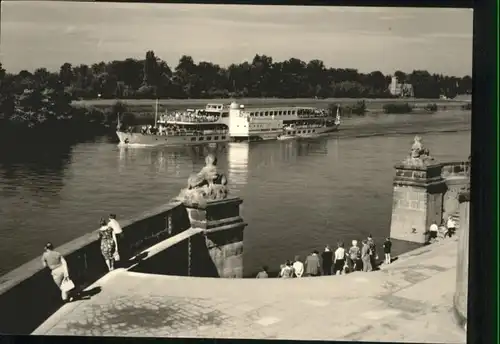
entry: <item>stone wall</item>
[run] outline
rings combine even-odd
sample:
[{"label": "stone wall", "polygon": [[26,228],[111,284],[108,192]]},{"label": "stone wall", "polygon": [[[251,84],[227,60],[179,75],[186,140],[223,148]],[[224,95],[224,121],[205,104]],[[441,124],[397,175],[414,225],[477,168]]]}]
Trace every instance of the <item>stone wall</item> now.
[{"label": "stone wall", "polygon": [[[31,332],[61,305],[60,294],[52,279],[49,271],[43,267],[39,257],[0,277],[0,333],[14,333],[25,334]],[[132,257],[145,249],[169,237],[184,231],[191,226],[184,207],[179,203],[170,203],[141,214],[133,219],[120,221],[124,232],[124,238],[120,247]],[[65,256],[69,266],[71,278],[79,288],[84,288],[103,276],[107,271],[104,261],[101,254],[98,236],[96,232],[92,232],[55,249]]]},{"label": "stone wall", "polygon": [[393,184],[393,203],[390,236],[396,239],[425,244],[427,240],[427,230],[433,222],[439,224],[449,216],[457,214],[459,206],[458,198],[460,193],[469,182],[468,177],[470,162],[452,162],[443,164],[435,164],[427,166],[408,166],[401,164],[395,166],[396,172]]},{"label": "stone wall", "polygon": [[240,215],[240,205],[243,201],[237,197],[214,201],[209,201],[202,205],[198,204],[184,204],[186,214],[192,224],[190,229],[164,241],[155,248],[148,249],[149,254],[135,264],[130,270],[137,272],[170,275],[204,277],[243,278],[243,236],[246,225]]},{"label": "stone wall", "polygon": [[470,162],[451,162],[442,164],[442,177],[446,180],[447,189],[443,197],[443,209],[442,220],[445,221],[449,216],[453,216],[457,214],[459,210],[459,195],[468,184],[469,183],[469,179],[468,175],[470,170]]},{"label": "stone wall", "polygon": [[466,327],[467,315],[468,283],[469,257],[469,242],[470,220],[470,193],[462,193],[460,196],[460,219],[461,225],[459,233],[457,264],[456,289],[454,297],[454,308],[460,324]]},{"label": "stone wall", "polygon": [[444,180],[441,176],[441,165],[437,164],[423,167],[409,167],[401,164],[396,166],[396,174],[393,185],[393,206],[391,223],[390,236],[395,239],[409,241],[419,243],[425,243],[427,239],[426,234],[427,229],[433,221],[440,222],[442,213],[442,196],[447,187]]},{"label": "stone wall", "polygon": [[[217,277],[230,278],[243,278],[243,246],[244,230],[247,224],[245,223],[240,215],[240,205],[243,201],[238,198],[228,198],[228,199],[217,201],[211,201],[204,205],[186,205],[187,210],[192,226],[204,229],[204,244],[197,238],[192,239],[192,244],[199,248],[191,250],[194,254],[203,256],[193,257],[193,272],[198,271],[206,276],[211,269],[215,268],[217,272]],[[207,265],[206,269],[201,265]],[[215,270],[210,273],[214,274]],[[205,248],[203,251],[201,247]]]}]

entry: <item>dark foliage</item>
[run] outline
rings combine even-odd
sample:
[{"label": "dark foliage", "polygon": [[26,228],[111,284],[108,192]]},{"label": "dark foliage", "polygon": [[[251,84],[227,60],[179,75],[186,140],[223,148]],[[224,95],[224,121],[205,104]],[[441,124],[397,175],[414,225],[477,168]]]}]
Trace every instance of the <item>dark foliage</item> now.
[{"label": "dark foliage", "polygon": [[424,109],[429,112],[436,112],[438,109],[438,107],[436,103],[430,103],[426,105]]},{"label": "dark foliage", "polygon": [[385,113],[390,114],[404,114],[411,113],[413,109],[411,105],[407,103],[387,103],[389,104],[384,104],[383,109]]},{"label": "dark foliage", "polygon": [[462,109],[465,110],[470,110],[472,109],[472,105],[469,101],[469,103],[467,103],[463,105],[462,104]]}]

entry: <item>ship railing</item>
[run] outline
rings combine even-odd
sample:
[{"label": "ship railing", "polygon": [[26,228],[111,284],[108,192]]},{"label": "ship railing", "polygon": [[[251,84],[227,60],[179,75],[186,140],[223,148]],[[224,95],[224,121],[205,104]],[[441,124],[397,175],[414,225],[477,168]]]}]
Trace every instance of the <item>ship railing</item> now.
[{"label": "ship railing", "polygon": [[170,115],[168,116],[164,116],[164,117],[160,119],[164,122],[177,122],[198,123],[211,123],[215,122],[219,120],[219,116],[205,115]]},{"label": "ship railing", "polygon": [[229,131],[227,130],[214,130],[209,133],[205,131],[165,131],[157,133],[156,135],[163,136],[190,136],[211,135],[228,135]]}]

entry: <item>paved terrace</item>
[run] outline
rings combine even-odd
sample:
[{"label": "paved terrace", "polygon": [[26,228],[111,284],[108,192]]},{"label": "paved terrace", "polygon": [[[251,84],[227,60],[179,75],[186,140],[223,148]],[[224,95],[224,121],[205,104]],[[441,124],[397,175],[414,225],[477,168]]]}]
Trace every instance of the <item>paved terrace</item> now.
[{"label": "paved terrace", "polygon": [[33,333],[40,335],[129,336],[231,338],[329,340],[392,341],[446,343],[466,343],[465,333],[455,323],[452,311],[452,300],[454,289],[457,242],[451,239],[412,252],[401,257],[390,266],[377,272],[315,278],[289,279],[230,279],[194,278],[140,274],[118,269],[108,274],[91,287],[100,286],[103,290],[89,299],[66,304]]}]

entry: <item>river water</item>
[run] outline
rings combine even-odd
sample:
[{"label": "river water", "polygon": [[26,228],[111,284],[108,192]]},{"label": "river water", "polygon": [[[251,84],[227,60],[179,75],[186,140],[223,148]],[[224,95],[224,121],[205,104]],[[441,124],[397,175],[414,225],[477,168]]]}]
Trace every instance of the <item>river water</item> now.
[{"label": "river water", "polygon": [[[335,245],[339,239],[347,243],[354,239],[363,239],[371,232],[379,244],[389,233],[391,215],[393,166],[408,154],[415,133],[419,133],[437,161],[467,160],[470,150],[470,112],[447,111],[428,115],[376,115],[344,119],[339,132],[327,138],[301,142],[232,143],[217,150],[220,169],[227,173],[231,194],[243,198],[242,213],[248,225],[245,234],[245,275],[253,274],[263,263],[275,270],[285,259],[292,259],[297,254],[303,256],[313,249],[320,249],[326,244]],[[0,160],[0,275],[40,255],[44,244],[49,241],[59,245],[97,228],[98,220],[112,211],[120,218],[127,218],[168,201],[184,186],[190,173],[200,171],[208,148],[119,148],[113,138],[103,137],[94,141],[48,150],[23,149],[32,153],[22,153]],[[399,242],[394,244],[394,254],[409,249],[411,245]]]}]

